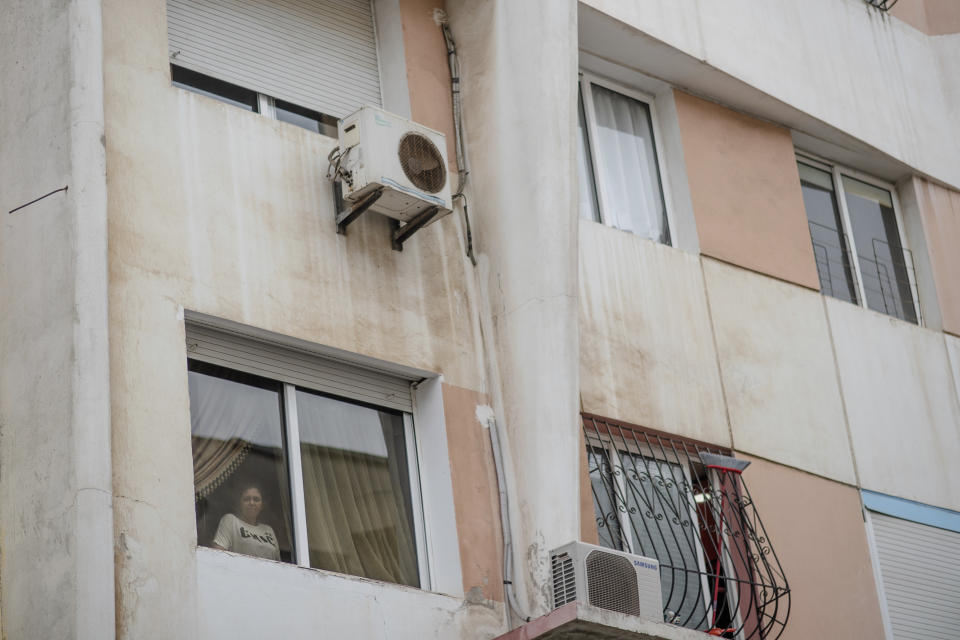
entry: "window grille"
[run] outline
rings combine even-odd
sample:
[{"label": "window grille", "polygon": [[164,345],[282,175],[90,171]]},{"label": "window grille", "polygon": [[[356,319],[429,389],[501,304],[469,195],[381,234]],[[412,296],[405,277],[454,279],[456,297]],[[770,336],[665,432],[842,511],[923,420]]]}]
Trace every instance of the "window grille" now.
[{"label": "window grille", "polygon": [[865,0],[866,3],[883,11],[889,11],[899,0]]},{"label": "window grille", "polygon": [[731,638],[768,640],[778,638],[786,625],[790,607],[789,589],[784,573],[741,475],[748,462],[731,457],[731,451],[588,414],[582,414],[599,541],[600,545],[657,559],[660,564],[665,621]]}]

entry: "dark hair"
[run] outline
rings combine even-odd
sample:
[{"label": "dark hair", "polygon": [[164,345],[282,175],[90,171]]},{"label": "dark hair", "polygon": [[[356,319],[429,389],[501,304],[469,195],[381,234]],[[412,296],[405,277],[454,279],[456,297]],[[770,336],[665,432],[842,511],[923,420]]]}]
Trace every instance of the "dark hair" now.
[{"label": "dark hair", "polygon": [[241,500],[244,494],[251,489],[257,490],[260,494],[262,500],[266,503],[266,500],[264,492],[259,484],[255,482],[247,482],[241,484],[239,493],[238,500]]}]

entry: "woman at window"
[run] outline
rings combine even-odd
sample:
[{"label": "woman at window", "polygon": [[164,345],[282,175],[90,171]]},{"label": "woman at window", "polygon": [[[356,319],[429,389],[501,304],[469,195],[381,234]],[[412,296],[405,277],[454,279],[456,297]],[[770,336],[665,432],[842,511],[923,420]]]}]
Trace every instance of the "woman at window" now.
[{"label": "woman at window", "polygon": [[257,485],[246,485],[240,494],[238,514],[227,513],[221,519],[212,543],[215,548],[268,559],[279,560],[280,556],[276,533],[270,525],[259,522],[259,517],[264,505],[263,494]]}]

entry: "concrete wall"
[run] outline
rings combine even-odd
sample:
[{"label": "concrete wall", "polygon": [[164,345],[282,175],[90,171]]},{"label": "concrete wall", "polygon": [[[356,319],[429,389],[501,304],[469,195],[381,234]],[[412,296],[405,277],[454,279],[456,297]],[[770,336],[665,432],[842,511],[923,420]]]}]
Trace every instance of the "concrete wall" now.
[{"label": "concrete wall", "polygon": [[960,187],[960,165],[954,161],[960,151],[959,121],[954,116],[957,102],[945,88],[956,82],[952,65],[940,65],[940,43],[910,26],[866,5],[862,0],[812,0],[801,3],[769,3],[759,7],[750,0],[716,3],[681,0],[666,3],[659,0],[588,0],[584,4],[610,16],[620,26],[612,26],[603,51],[592,52],[613,59],[629,58],[631,66],[689,91],[785,125],[852,151],[885,154],[896,163],[887,179],[902,177],[907,165],[955,187]]},{"label": "concrete wall", "polygon": [[960,32],[960,6],[952,0],[899,0],[891,10],[890,14],[902,20],[913,27],[929,35],[938,35],[951,34]]},{"label": "concrete wall", "polygon": [[581,396],[582,410],[725,446],[731,444],[701,267],[699,257],[590,221],[580,221],[580,283]]},{"label": "concrete wall", "polygon": [[689,186],[696,220],[701,253],[819,291],[819,283],[799,181],[793,142],[789,130],[744,115],[681,92],[674,92]]},{"label": "concrete wall", "polygon": [[[3,638],[112,638],[114,614],[107,345],[106,205],[104,165],[99,3],[93,0],[55,1],[6,2],[0,26],[0,76],[4,88],[0,103],[0,309],[0,470],[0,603]],[[7,213],[50,192],[67,187],[11,214]]]},{"label": "concrete wall", "polygon": [[827,297],[827,308],[860,483],[864,488],[954,510],[960,508],[960,467],[955,462],[960,456],[960,409],[943,334],[925,329]]},{"label": "concrete wall", "polygon": [[790,617],[781,640],[805,640],[811,638],[883,638],[884,634],[879,604],[858,492],[854,488],[752,457],[753,462],[743,476],[790,585]]},{"label": "concrete wall", "polygon": [[960,251],[960,192],[942,187],[926,180],[916,178],[911,186],[916,190],[927,252],[931,267],[939,309],[942,329],[955,335],[960,335]]},{"label": "concrete wall", "polygon": [[[204,581],[198,589],[188,398],[182,308],[443,375],[452,386],[481,392],[485,386],[476,297],[458,216],[449,216],[415,235],[401,253],[390,250],[388,221],[369,214],[356,222],[345,237],[335,233],[331,186],[325,178],[327,154],[336,141],[170,86],[164,0],[108,1],[104,3],[104,66],[109,224],[111,363],[114,471],[118,599],[117,628],[120,638],[147,637],[163,628],[180,638],[203,637],[217,613],[202,609]],[[434,82],[421,80],[425,72],[408,60],[411,85],[416,88],[415,113],[432,101],[443,103],[450,89],[438,80],[446,51],[440,46],[432,60]],[[411,18],[401,11],[404,26],[421,19],[419,4]],[[331,601],[313,610],[329,612],[344,604]],[[464,579],[478,583],[484,578],[475,567]]]}]

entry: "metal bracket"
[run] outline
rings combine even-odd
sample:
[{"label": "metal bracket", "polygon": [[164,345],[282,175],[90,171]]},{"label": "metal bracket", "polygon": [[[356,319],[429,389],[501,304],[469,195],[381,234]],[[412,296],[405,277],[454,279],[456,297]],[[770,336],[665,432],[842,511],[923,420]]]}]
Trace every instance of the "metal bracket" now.
[{"label": "metal bracket", "polygon": [[345,236],[347,227],[379,199],[383,192],[383,188],[378,188],[348,210],[344,211],[343,207],[342,190],[340,182],[338,181],[334,183],[334,192],[337,233]]},{"label": "metal bracket", "polygon": [[392,220],[391,224],[392,234],[392,248],[397,251],[402,251],[404,242],[417,231],[431,222],[438,214],[440,210],[438,206],[431,206],[418,214],[404,225],[400,225],[398,221]]}]

